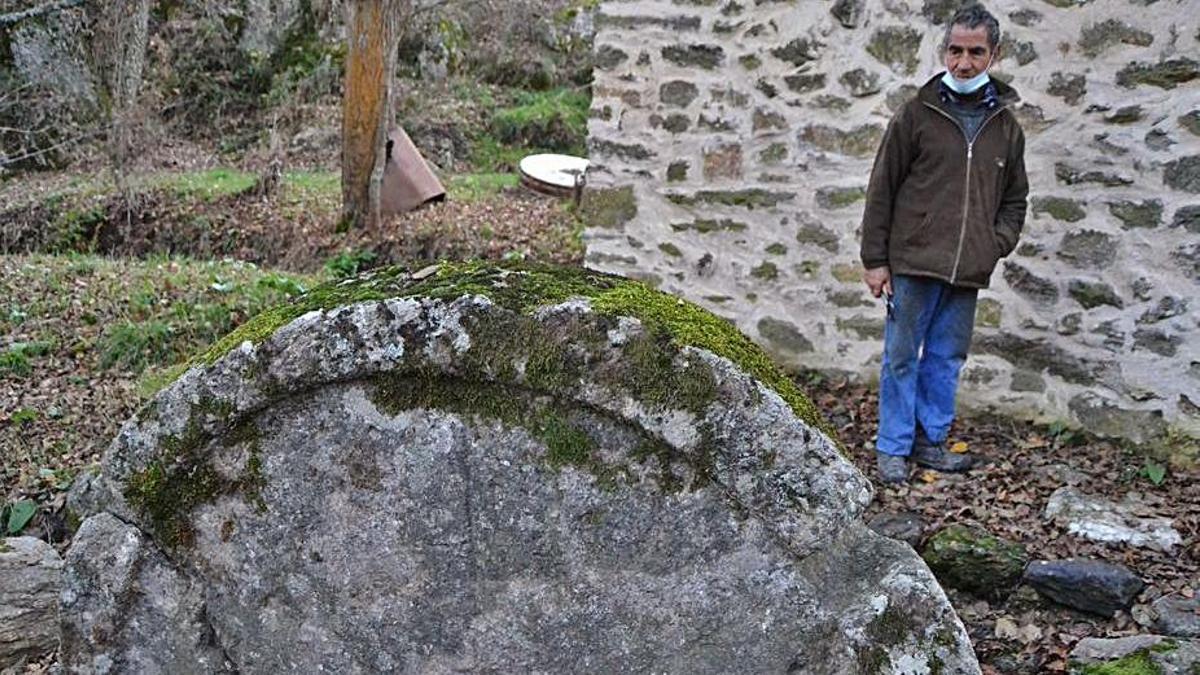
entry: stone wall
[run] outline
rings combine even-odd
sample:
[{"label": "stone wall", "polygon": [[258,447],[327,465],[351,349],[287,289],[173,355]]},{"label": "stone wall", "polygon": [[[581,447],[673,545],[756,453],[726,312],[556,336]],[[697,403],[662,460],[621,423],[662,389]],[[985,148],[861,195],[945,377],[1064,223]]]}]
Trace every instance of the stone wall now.
[{"label": "stone wall", "polygon": [[[861,283],[858,244],[864,192],[874,153],[892,113],[940,68],[938,46],[955,0],[742,1],[728,0],[616,0],[603,3],[597,18],[596,71],[588,144],[593,162],[586,201],[588,266],[639,278],[703,304],[754,336],[785,363],[877,376],[885,310]],[[1200,432],[1200,302],[1194,298],[1200,277],[1200,39],[1194,0],[1009,0],[988,3],[1004,29],[1004,55],[991,71],[1022,93],[1017,113],[1027,133],[1027,167],[1031,184],[1029,219],[1018,251],[1001,262],[979,304],[974,352],[964,372],[963,402],[1047,420],[1069,420],[1099,432],[1144,440],[1168,438],[1192,449]]]}]

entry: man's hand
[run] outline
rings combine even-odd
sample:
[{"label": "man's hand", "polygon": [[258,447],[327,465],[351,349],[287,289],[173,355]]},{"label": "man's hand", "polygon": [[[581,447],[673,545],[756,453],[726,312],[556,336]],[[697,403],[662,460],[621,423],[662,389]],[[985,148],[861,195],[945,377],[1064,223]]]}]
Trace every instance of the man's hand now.
[{"label": "man's hand", "polygon": [[892,289],[890,271],[888,266],[875,267],[877,268],[866,269],[863,276],[864,280],[870,289],[874,297],[878,298],[881,294],[885,293],[890,296],[892,293]]}]

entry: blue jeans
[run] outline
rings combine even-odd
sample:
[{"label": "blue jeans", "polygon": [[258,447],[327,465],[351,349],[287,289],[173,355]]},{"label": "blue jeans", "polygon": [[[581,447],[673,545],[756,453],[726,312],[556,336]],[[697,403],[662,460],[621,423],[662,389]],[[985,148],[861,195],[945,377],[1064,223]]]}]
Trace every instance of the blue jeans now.
[{"label": "blue jeans", "polygon": [[930,442],[939,443],[945,440],[954,417],[955,402],[959,373],[968,353],[973,328],[977,289],[954,287],[937,279],[900,275],[892,277],[893,306],[886,323],[880,385],[877,451],[892,455],[910,455],[918,425]]}]

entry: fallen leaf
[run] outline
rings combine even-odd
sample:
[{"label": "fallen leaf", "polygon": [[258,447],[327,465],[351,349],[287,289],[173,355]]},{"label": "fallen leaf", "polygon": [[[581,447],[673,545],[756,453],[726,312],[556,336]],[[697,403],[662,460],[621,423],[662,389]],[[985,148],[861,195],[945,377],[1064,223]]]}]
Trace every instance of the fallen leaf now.
[{"label": "fallen leaf", "polygon": [[1022,634],[1020,628],[1015,621],[1007,617],[1001,617],[996,620],[994,631],[995,638],[1009,640],[1019,640]]},{"label": "fallen leaf", "polygon": [[968,443],[964,441],[958,441],[951,445],[950,452],[958,454],[965,454],[968,450]]},{"label": "fallen leaf", "polygon": [[923,482],[927,484],[931,484],[937,481],[939,477],[936,471],[928,470],[924,470],[919,475],[919,479]]}]

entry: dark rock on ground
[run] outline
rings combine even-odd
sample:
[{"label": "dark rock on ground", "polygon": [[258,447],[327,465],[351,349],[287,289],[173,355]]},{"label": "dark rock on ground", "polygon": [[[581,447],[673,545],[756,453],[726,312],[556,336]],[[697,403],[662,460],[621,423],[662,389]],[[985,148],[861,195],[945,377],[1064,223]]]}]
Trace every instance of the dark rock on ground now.
[{"label": "dark rock on ground", "polygon": [[1116,611],[1130,607],[1144,585],[1142,579],[1124,566],[1094,560],[1076,559],[1053,561],[1032,561],[1026,569],[1022,580],[1050,599],[1083,611],[1107,617]]},{"label": "dark rock on ground", "polygon": [[881,513],[872,518],[868,523],[868,527],[877,533],[890,538],[906,542],[915,548],[919,545],[924,534],[925,524],[922,518],[918,514],[907,512],[903,513]]}]

